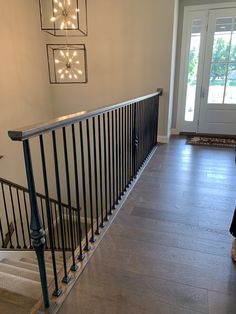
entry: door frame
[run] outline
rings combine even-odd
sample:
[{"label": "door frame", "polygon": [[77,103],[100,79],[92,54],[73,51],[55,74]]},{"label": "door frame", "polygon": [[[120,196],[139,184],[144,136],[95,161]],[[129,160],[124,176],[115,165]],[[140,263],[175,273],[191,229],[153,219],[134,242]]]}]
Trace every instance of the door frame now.
[{"label": "door frame", "polygon": [[[192,12],[201,11],[207,11],[221,9],[225,9],[236,8],[236,2],[226,2],[224,3],[200,5],[188,6],[184,7],[183,25],[182,34],[181,52],[180,65],[180,73],[184,73],[185,74],[179,77],[178,96],[177,101],[178,99],[177,108],[177,116],[176,125],[177,133],[180,133],[182,124],[183,117],[185,110],[185,104],[184,97],[186,93],[186,91],[184,91],[186,75],[186,46],[188,43],[187,29],[188,29],[188,20],[189,14],[190,16]],[[199,106],[200,108],[200,103]]]}]

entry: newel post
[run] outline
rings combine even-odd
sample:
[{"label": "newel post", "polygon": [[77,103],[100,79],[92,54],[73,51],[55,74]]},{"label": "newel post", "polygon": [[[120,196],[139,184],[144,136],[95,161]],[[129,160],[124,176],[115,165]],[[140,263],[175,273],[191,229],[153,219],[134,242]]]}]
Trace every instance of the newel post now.
[{"label": "newel post", "polygon": [[33,170],[30,149],[29,140],[24,140],[23,145],[25,164],[28,185],[30,198],[31,216],[31,220],[30,224],[31,234],[32,243],[37,256],[40,275],[42,291],[43,295],[44,305],[47,309],[49,306],[49,301],[47,281],[45,262],[44,254],[45,236],[45,231],[44,231],[41,217],[39,213],[35,186]]}]

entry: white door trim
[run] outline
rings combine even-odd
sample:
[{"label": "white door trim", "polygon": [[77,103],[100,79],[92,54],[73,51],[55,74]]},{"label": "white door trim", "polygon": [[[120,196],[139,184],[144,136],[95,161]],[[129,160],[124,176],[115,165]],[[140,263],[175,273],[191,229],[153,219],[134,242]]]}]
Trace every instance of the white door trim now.
[{"label": "white door trim", "polygon": [[[198,11],[206,11],[220,9],[236,8],[236,2],[229,2],[225,3],[213,4],[199,5],[191,6],[187,6],[184,8],[183,27],[182,36],[181,53],[180,68],[180,72],[185,73],[186,53],[186,47],[188,38],[185,35],[187,31],[188,23],[188,18],[187,18],[191,12]],[[176,129],[178,133],[180,132],[185,108],[185,104],[183,101],[184,78],[184,77],[180,75],[179,81],[178,92],[177,116],[176,125]]]}]

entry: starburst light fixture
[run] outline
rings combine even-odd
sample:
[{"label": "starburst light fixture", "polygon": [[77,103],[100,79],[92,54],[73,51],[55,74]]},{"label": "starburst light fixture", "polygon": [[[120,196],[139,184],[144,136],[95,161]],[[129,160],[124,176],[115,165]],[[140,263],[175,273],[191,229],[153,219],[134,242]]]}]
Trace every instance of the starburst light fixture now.
[{"label": "starburst light fixture", "polygon": [[55,36],[87,36],[87,0],[39,0],[40,9],[41,29]]},{"label": "starburst light fixture", "polygon": [[85,45],[81,44],[77,45],[73,44],[67,45],[56,45],[49,44],[47,47],[48,63],[50,78],[50,83],[55,84],[62,84],[83,83],[87,83],[87,65],[86,50]]}]

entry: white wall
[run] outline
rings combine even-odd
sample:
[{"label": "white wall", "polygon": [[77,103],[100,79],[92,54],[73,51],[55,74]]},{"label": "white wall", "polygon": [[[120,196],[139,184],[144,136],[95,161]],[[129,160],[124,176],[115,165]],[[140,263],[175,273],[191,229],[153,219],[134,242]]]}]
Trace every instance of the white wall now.
[{"label": "white wall", "polygon": [[1,40],[0,57],[1,63],[0,72],[0,154],[5,156],[0,162],[0,176],[20,183],[25,184],[25,175],[24,175],[22,147],[21,143],[12,142],[7,135],[8,130],[17,128],[51,118],[53,114],[51,94],[48,79],[45,46],[45,38],[43,33],[40,29],[38,7],[38,1],[26,0],[10,0],[6,1],[0,1],[0,10],[1,14],[0,25],[0,36]]},{"label": "white wall", "polygon": [[[168,132],[169,104],[172,52],[174,20],[175,0],[118,0],[96,0],[88,2],[89,8],[89,37],[84,39],[71,39],[71,42],[83,42],[87,44],[88,52],[89,83],[82,85],[58,85],[52,86],[54,101],[54,114],[58,116],[83,110],[89,110],[119,102],[154,92],[159,87],[164,87],[164,95],[161,99],[159,135],[166,137]],[[49,41],[53,42],[53,37],[49,37]]]}]

